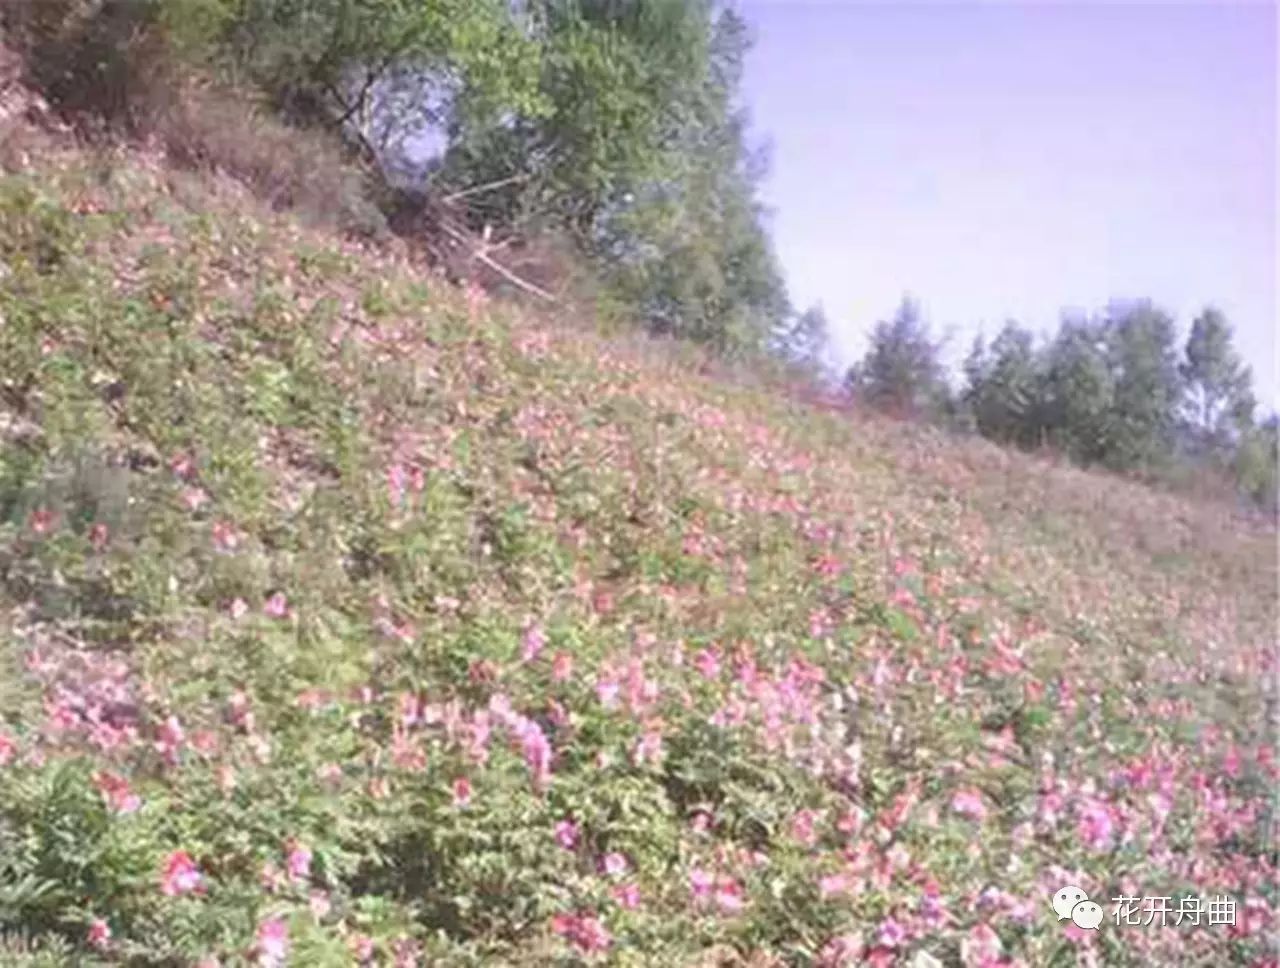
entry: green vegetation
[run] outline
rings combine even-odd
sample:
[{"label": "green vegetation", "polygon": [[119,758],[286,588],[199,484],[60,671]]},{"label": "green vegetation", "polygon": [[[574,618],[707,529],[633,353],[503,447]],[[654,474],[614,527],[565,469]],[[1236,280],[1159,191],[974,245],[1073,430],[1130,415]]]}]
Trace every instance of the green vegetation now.
[{"label": "green vegetation", "polygon": [[[484,306],[393,256],[318,232],[232,191],[227,177],[194,179],[147,154],[92,151],[28,136],[0,183],[0,960],[17,965],[447,965],[1264,964],[1275,943],[1275,537],[1210,506],[876,416],[819,414],[766,381],[707,375],[665,349],[495,301]],[[1237,924],[1064,930],[1047,902],[1067,882],[1107,900],[1118,895],[1231,896]]]}]

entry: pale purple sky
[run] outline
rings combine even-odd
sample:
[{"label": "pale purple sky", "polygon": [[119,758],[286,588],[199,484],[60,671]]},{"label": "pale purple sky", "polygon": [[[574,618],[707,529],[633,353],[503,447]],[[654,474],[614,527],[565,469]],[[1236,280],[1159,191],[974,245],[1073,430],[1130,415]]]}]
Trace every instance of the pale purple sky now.
[{"label": "pale purple sky", "polygon": [[1277,405],[1277,196],[1276,9],[1268,2],[1166,3],[877,3],[758,0],[739,5],[756,37],[744,80],[755,136],[771,143],[772,168],[763,188],[778,252],[796,305],[823,302],[835,330],[837,360],[844,365],[863,352],[865,332],[909,291],[919,298],[936,333],[956,327],[949,359],[962,359],[977,328],[993,333],[1011,315],[1037,331],[1052,330],[1063,307],[1101,308],[1110,298],[1149,297],[1175,314],[1182,333],[1205,302],[1219,304],[1236,328],[1238,348],[1253,368],[1260,398]]}]

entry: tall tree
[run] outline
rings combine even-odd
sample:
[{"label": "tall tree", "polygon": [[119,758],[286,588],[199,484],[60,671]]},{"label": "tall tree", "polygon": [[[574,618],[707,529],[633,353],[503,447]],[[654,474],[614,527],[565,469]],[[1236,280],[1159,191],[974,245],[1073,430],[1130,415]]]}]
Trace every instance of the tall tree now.
[{"label": "tall tree", "polygon": [[1105,324],[1080,318],[1063,318],[1057,335],[1045,352],[1043,383],[1044,424],[1047,441],[1076,461],[1087,464],[1102,460],[1107,456],[1111,444],[1108,419],[1115,398],[1115,382],[1105,352]]},{"label": "tall tree", "polygon": [[1215,307],[1208,307],[1193,321],[1180,371],[1185,387],[1184,413],[1200,440],[1212,450],[1219,450],[1242,433],[1251,423],[1255,400],[1252,390],[1252,376],[1248,367],[1243,364],[1232,343],[1232,331],[1224,315]]},{"label": "tall tree", "polygon": [[1114,386],[1114,396],[1109,417],[1110,444],[1107,456],[1108,462],[1119,468],[1150,468],[1164,461],[1173,451],[1177,414],[1182,395],[1181,377],[1179,372],[1176,331],[1173,318],[1147,301],[1110,306],[1106,321],[1106,352]]},{"label": "tall tree", "polygon": [[1257,504],[1274,514],[1280,509],[1280,490],[1277,485],[1280,474],[1280,417],[1273,413],[1260,424],[1244,429],[1233,459],[1236,477],[1243,492]]},{"label": "tall tree", "polygon": [[905,297],[891,320],[878,322],[872,334],[869,348],[864,358],[848,371],[845,385],[854,395],[875,407],[900,416],[937,416],[948,407],[949,394],[940,357],[941,345],[934,340],[915,300]]},{"label": "tall tree", "polygon": [[776,354],[785,361],[816,375],[824,372],[826,368],[826,358],[830,344],[830,326],[824,308],[818,304],[788,318],[784,326],[780,327],[774,338],[773,347]]},{"label": "tall tree", "polygon": [[987,350],[979,337],[964,367],[967,384],[963,397],[979,433],[994,440],[1031,448],[1040,442],[1042,426],[1042,380],[1032,333],[1010,320]]}]

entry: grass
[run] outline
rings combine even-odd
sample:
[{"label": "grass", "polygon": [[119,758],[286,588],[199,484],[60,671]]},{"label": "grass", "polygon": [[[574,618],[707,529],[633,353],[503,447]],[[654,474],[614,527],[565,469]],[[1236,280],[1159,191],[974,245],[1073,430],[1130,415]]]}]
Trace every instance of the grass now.
[{"label": "grass", "polygon": [[[494,303],[480,307],[398,259],[342,243],[258,208],[225,183],[176,174],[152,157],[46,149],[0,176],[0,685],[0,958],[13,964],[213,964],[1026,965],[1273,964],[1276,925],[1274,794],[1276,534],[1220,509],[919,428],[808,408],[753,380],[706,374],[663,349]],[[1236,924],[1116,926],[1113,896],[1231,897]],[[1096,933],[1059,925],[1048,901],[1068,883],[1101,900],[1108,919]]]}]

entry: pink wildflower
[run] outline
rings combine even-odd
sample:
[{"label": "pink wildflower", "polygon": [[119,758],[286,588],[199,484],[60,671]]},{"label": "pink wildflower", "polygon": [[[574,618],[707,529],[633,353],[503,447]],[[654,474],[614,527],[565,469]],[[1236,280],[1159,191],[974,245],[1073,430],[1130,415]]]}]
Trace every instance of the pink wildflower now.
[{"label": "pink wildflower", "polygon": [[239,536],[233,526],[224,521],[215,521],[212,526],[212,536],[215,546],[222,551],[234,551],[239,545]]},{"label": "pink wildflower", "polygon": [[1081,840],[1093,850],[1104,850],[1110,843],[1114,828],[1114,823],[1111,812],[1105,804],[1097,800],[1089,800],[1080,810],[1077,831]]},{"label": "pink wildflower", "polygon": [[39,536],[44,536],[51,532],[55,524],[56,516],[54,512],[48,509],[41,508],[32,512],[30,516],[30,526],[33,533]]},{"label": "pink wildflower", "polygon": [[91,526],[89,533],[89,540],[93,548],[98,551],[102,551],[105,548],[109,538],[109,530],[107,525],[99,522]]},{"label": "pink wildflower", "polygon": [[178,477],[185,480],[189,480],[194,476],[195,470],[195,465],[191,456],[185,453],[180,452],[173,455],[169,461],[169,466],[172,472]]},{"label": "pink wildflower", "polygon": [[552,927],[554,931],[564,937],[584,953],[589,954],[605,951],[609,948],[612,940],[609,933],[597,916],[588,912],[569,915],[555,915],[552,920]]},{"label": "pink wildflower", "polygon": [[995,964],[1002,951],[1002,944],[996,932],[986,923],[977,923],[968,933],[961,943],[961,959],[966,966],[985,966]]},{"label": "pink wildflower", "polygon": [[9,764],[14,758],[16,754],[17,746],[13,739],[8,735],[4,733],[0,733],[0,766]]},{"label": "pink wildflower", "polygon": [[987,817],[987,809],[980,793],[970,789],[955,792],[951,805],[953,810],[962,816],[981,822]]},{"label": "pink wildflower", "polygon": [[719,678],[721,668],[719,658],[712,649],[702,649],[694,659],[694,665],[705,678],[712,680]]},{"label": "pink wildflower", "polygon": [[741,885],[735,879],[728,877],[722,877],[718,879],[714,895],[715,902],[722,912],[730,914],[739,912],[743,909],[745,902]]},{"label": "pink wildflower", "polygon": [[375,952],[374,940],[365,934],[355,934],[348,941],[348,946],[352,954],[356,958],[357,962],[362,964],[373,959]]},{"label": "pink wildflower", "polygon": [[155,746],[165,759],[171,765],[177,762],[177,753],[185,741],[185,733],[178,718],[171,714],[157,729],[158,736]]},{"label": "pink wildflower", "polygon": [[616,852],[612,852],[605,855],[602,861],[602,869],[604,873],[610,876],[617,876],[625,873],[628,868],[628,864],[626,858],[621,854]]},{"label": "pink wildflower", "polygon": [[906,931],[897,921],[890,917],[881,922],[877,936],[877,944],[882,947],[889,948],[897,948],[906,938]]},{"label": "pink wildflower", "polygon": [[689,878],[691,891],[696,901],[702,901],[708,898],[715,881],[714,877],[707,871],[699,867],[695,867],[690,872]]},{"label": "pink wildflower", "polygon": [[809,810],[801,810],[793,817],[791,823],[791,836],[804,846],[813,846],[816,842],[817,838],[814,826],[815,818],[814,812]]},{"label": "pink wildflower", "polygon": [[108,945],[112,935],[111,929],[106,921],[100,918],[94,918],[91,922],[87,934],[87,940],[90,946],[99,950],[104,950]]},{"label": "pink wildflower", "polygon": [[640,903],[640,893],[638,887],[633,883],[626,883],[615,886],[612,891],[613,897],[622,908],[629,910],[637,908]]},{"label": "pink wildflower", "polygon": [[313,855],[309,848],[295,841],[291,841],[287,844],[286,867],[291,878],[296,882],[305,881],[310,877],[311,864]]},{"label": "pink wildflower", "polygon": [[533,775],[533,782],[535,790],[540,792],[545,789],[550,777],[550,767],[552,756],[551,746],[540,726],[532,720],[521,719],[517,725],[517,733],[525,761]]},{"label": "pink wildflower", "polygon": [[94,774],[93,781],[111,809],[119,814],[129,814],[140,808],[142,799],[130,790],[128,780],[108,772],[102,771]]},{"label": "pink wildflower", "polygon": [[312,890],[309,895],[308,905],[314,919],[318,922],[323,920],[332,911],[332,903],[328,894],[320,890]]},{"label": "pink wildflower", "polygon": [[287,600],[284,594],[277,591],[268,598],[263,609],[264,613],[270,617],[277,618],[284,618],[288,613],[288,605]]},{"label": "pink wildflower", "polygon": [[465,808],[469,805],[472,793],[472,785],[469,779],[465,777],[459,777],[452,783],[453,799],[454,805],[461,808]]},{"label": "pink wildflower", "polygon": [[858,935],[849,933],[831,938],[821,950],[818,957],[818,965],[822,968],[848,968],[859,963],[863,949],[863,939]]},{"label": "pink wildflower", "polygon": [[579,833],[579,828],[573,821],[567,819],[556,822],[555,827],[555,840],[563,849],[573,849],[577,844]]},{"label": "pink wildflower", "polygon": [[543,649],[546,640],[542,630],[538,624],[530,623],[523,632],[521,647],[521,655],[524,662],[533,661]]},{"label": "pink wildflower", "polygon": [[564,652],[559,652],[553,657],[551,677],[554,682],[562,682],[567,680],[572,676],[573,662],[572,656],[568,653]]},{"label": "pink wildflower", "polygon": [[258,929],[254,948],[257,958],[257,964],[263,968],[275,968],[285,963],[289,949],[288,926],[282,918],[272,917],[262,922]]},{"label": "pink wildflower", "polygon": [[161,879],[161,891],[167,896],[176,896],[197,891],[202,887],[203,876],[187,851],[177,850],[171,853],[166,860]]}]

